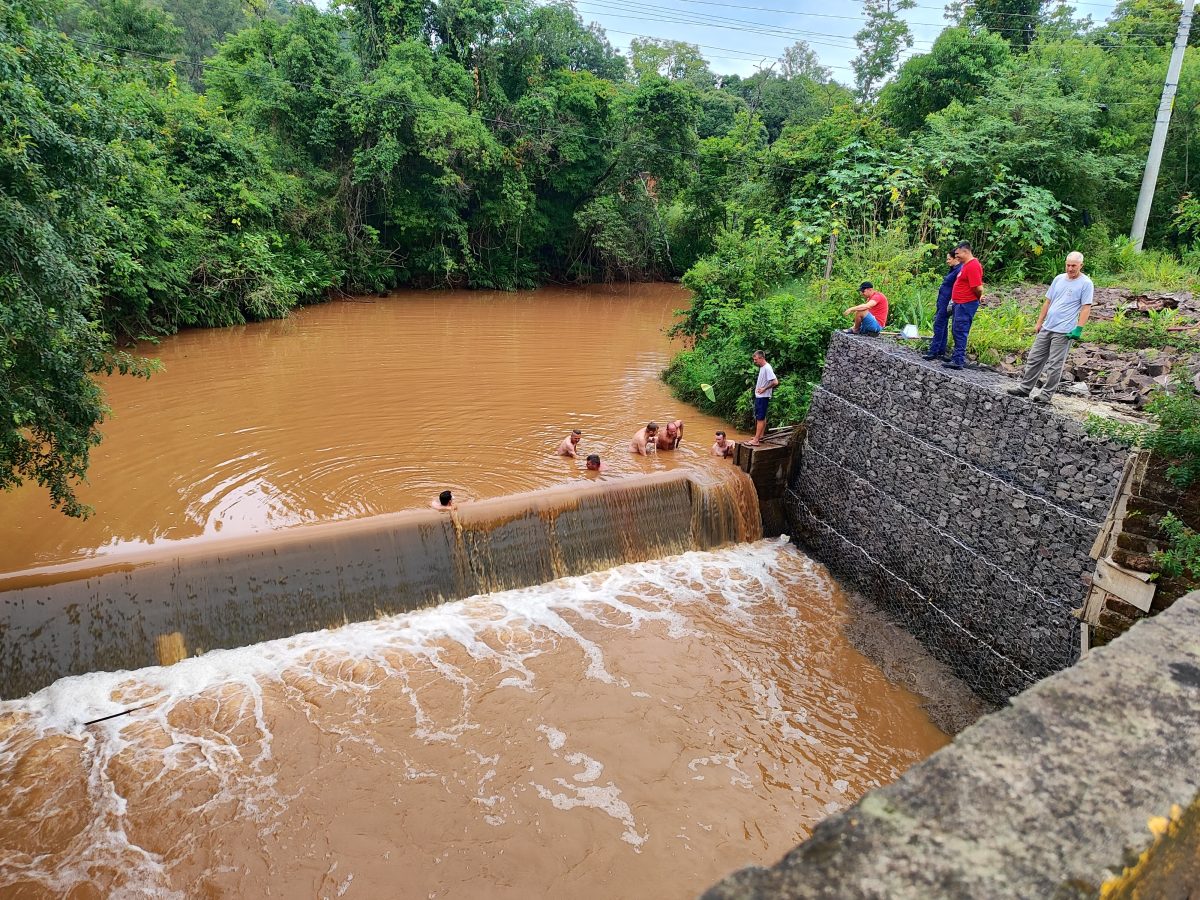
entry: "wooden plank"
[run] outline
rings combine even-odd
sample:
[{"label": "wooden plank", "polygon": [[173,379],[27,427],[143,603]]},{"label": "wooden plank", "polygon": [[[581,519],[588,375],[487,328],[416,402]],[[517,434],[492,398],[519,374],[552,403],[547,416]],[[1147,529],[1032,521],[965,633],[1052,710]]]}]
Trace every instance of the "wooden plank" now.
[{"label": "wooden plank", "polygon": [[1100,559],[1097,563],[1093,581],[1109,593],[1128,603],[1143,612],[1148,612],[1154,597],[1156,586],[1148,580],[1150,576],[1145,573],[1136,573],[1125,569],[1105,559]]}]

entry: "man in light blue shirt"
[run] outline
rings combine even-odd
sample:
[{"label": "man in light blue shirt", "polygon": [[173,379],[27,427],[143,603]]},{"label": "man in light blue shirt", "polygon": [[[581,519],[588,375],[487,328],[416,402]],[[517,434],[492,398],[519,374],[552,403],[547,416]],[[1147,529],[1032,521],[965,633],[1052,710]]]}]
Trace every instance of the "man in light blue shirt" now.
[{"label": "man in light blue shirt", "polygon": [[[1090,314],[1094,291],[1091,279],[1082,273],[1083,255],[1076,251],[1066,256],[1065,273],[1056,276],[1049,288],[1035,326],[1036,337],[1027,357],[1024,374],[1020,383],[1007,389],[1008,393],[1015,396],[1028,396],[1033,402],[1048,403],[1057,389],[1072,342],[1079,339]],[[1039,377],[1043,381],[1039,389]]]}]

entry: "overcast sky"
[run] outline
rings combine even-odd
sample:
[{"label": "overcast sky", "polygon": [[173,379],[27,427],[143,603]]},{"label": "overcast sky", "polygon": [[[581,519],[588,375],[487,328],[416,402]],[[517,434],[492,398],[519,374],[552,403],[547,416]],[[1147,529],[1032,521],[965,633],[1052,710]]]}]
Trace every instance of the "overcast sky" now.
[{"label": "overcast sky", "polygon": [[[752,74],[758,65],[768,66],[783,50],[797,40],[806,40],[839,82],[853,84],[850,62],[857,53],[853,36],[863,25],[861,0],[733,0],[725,3],[709,0],[578,0],[575,6],[586,22],[596,21],[604,28],[613,44],[625,51],[634,37],[641,36],[687,41],[698,45],[714,71],[724,74]],[[905,13],[916,41],[908,54],[925,53],[945,24],[944,5],[930,0],[919,0],[919,6]],[[1072,3],[1078,17],[1089,16],[1098,23],[1110,15],[1116,0]]]}]

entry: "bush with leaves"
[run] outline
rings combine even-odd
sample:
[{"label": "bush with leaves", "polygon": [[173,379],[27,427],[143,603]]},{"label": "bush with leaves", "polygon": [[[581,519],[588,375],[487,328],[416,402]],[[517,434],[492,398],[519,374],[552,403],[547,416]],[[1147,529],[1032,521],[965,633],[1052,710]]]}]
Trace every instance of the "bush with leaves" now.
[{"label": "bush with leaves", "polygon": [[108,185],[123,174],[125,163],[109,146],[122,132],[122,122],[89,78],[86,65],[71,41],[45,27],[52,10],[45,4],[0,5],[0,105],[8,126],[0,130],[0,363],[0,488],[9,489],[29,479],[45,487],[53,505],[76,517],[89,511],[76,497],[75,488],[86,472],[91,448],[99,442],[98,426],[108,412],[93,374],[117,371],[145,375],[151,367],[144,361],[112,350],[110,338],[99,323],[98,261],[106,252],[104,236],[112,232]]},{"label": "bush with leaves", "polygon": [[734,309],[763,297],[769,290],[783,282],[790,274],[790,263],[783,241],[776,231],[760,221],[747,237],[734,230],[723,230],[716,236],[714,252],[700,259],[684,276],[682,283],[692,291],[692,301],[683,321],[676,326],[674,332],[695,338],[703,337],[727,310]]},{"label": "bush with leaves", "polygon": [[1200,583],[1200,534],[1186,526],[1173,512],[1169,512],[1161,519],[1160,528],[1168,543],[1167,549],[1154,552],[1154,561],[1162,574],[1170,577],[1183,578],[1193,584]]},{"label": "bush with leaves", "polygon": [[1183,374],[1179,373],[1174,378],[1170,389],[1161,389],[1155,392],[1146,408],[1153,422],[1150,426],[1122,422],[1091,415],[1087,421],[1087,430],[1093,435],[1148,449],[1166,466],[1166,477],[1182,490],[1200,481],[1200,394]]}]

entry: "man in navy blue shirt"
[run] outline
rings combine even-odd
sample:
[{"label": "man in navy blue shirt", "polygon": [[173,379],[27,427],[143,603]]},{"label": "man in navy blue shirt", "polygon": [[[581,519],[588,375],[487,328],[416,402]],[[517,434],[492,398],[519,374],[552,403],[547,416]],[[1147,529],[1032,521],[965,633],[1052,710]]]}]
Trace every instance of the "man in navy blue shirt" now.
[{"label": "man in navy blue shirt", "polygon": [[928,352],[924,357],[927,361],[944,357],[947,346],[948,325],[951,317],[951,293],[962,266],[954,254],[947,254],[946,263],[949,269],[939,289],[936,305],[933,336]]}]

